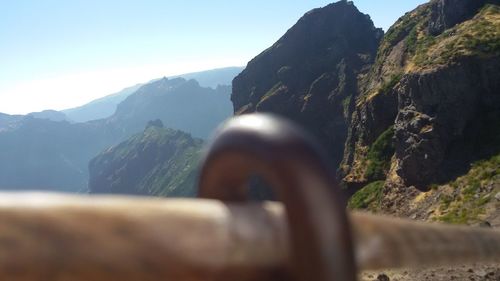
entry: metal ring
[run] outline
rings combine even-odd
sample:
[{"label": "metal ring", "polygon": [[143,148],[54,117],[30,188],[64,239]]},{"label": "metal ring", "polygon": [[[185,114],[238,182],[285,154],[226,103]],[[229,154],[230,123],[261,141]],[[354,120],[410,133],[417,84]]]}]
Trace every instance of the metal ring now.
[{"label": "metal ring", "polygon": [[324,153],[306,133],[284,119],[268,114],[250,114],[233,118],[219,128],[204,158],[199,185],[199,197],[215,199],[233,202],[247,200],[246,184],[250,176],[257,174],[265,179],[272,186],[278,197],[285,204],[291,243],[292,258],[290,266],[293,274],[299,281],[331,281],[335,280],[356,281],[356,271],[349,224],[346,214],[345,204],[332,171],[323,157]]}]

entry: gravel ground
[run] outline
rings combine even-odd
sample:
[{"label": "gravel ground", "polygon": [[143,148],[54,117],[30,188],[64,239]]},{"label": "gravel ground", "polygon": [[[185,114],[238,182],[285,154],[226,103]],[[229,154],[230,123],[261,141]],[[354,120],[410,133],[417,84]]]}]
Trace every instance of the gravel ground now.
[{"label": "gravel ground", "polygon": [[500,264],[496,264],[482,265],[475,264],[471,265],[465,265],[453,267],[443,267],[423,269],[409,269],[363,272],[358,280],[365,281],[424,281],[428,280],[430,281],[434,280],[439,281],[459,281],[463,280],[472,281],[500,281]]}]

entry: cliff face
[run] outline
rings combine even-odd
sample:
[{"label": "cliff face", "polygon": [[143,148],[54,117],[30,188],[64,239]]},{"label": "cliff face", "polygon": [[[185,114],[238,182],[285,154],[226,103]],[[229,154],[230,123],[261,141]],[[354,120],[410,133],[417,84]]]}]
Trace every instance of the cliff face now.
[{"label": "cliff face", "polygon": [[471,223],[484,222],[496,226],[500,225],[499,197],[500,189],[500,71],[500,1],[457,0],[453,1],[436,0],[421,6],[400,18],[388,31],[381,43],[376,60],[368,75],[360,83],[361,92],[352,119],[341,169],[344,182],[355,191],[362,187],[351,199],[351,207],[360,207],[423,220],[435,220],[453,223]]},{"label": "cliff face", "polygon": [[233,80],[233,90],[231,98],[236,115],[258,111],[277,113],[292,119],[310,130],[327,147],[334,163],[338,164],[342,158],[343,146],[347,133],[347,121],[357,90],[357,76],[361,73],[373,62],[378,44],[383,32],[375,28],[369,17],[359,12],[351,2],[341,1],[307,13],[272,46],[250,61],[245,70]]},{"label": "cliff face", "polygon": [[[358,99],[346,145],[342,168],[347,183],[357,186],[376,180],[382,180],[389,176],[390,180],[425,190],[432,183],[446,182],[465,172],[472,161],[488,157],[498,152],[498,129],[500,122],[500,71],[498,67],[500,60],[500,26],[499,7],[483,1],[462,0],[450,1],[430,1],[400,18],[389,30],[381,43],[376,61],[369,74],[361,83],[362,93]],[[384,152],[373,145],[388,137]]]},{"label": "cliff face", "polygon": [[[236,114],[257,111],[272,111],[293,119],[311,131],[329,150],[331,158],[338,166],[339,177],[353,196],[350,203],[351,207],[371,208],[405,215],[459,222],[466,222],[479,216],[486,217],[491,206],[499,206],[491,199],[500,189],[498,158],[500,151],[500,21],[500,0],[432,0],[401,17],[379,41],[380,32],[374,28],[368,17],[359,13],[351,3],[343,1],[309,12],[276,43],[251,61],[243,72],[233,80],[232,100]],[[440,205],[441,198],[447,198],[445,206]],[[464,216],[468,209],[476,216]],[[479,167],[486,167],[484,172]]]},{"label": "cliff face", "polygon": [[144,131],[119,144],[104,151],[90,161],[89,168],[90,177],[89,184],[90,193],[111,193],[172,196],[193,196],[195,184],[198,155],[201,148],[201,140],[194,139],[188,134],[175,130],[163,128],[162,122],[158,120],[150,123]]}]

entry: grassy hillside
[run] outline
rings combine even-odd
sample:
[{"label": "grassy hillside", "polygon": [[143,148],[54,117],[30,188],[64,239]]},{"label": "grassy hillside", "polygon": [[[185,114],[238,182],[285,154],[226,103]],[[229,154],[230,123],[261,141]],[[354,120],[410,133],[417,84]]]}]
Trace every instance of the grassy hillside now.
[{"label": "grassy hillside", "polygon": [[162,122],[158,120],[150,123],[144,132],[135,135],[123,142],[103,152],[90,161],[89,168],[90,174],[89,189],[91,193],[111,193],[134,194],[168,196],[193,196],[196,177],[196,169],[202,142],[181,131],[163,128]]}]

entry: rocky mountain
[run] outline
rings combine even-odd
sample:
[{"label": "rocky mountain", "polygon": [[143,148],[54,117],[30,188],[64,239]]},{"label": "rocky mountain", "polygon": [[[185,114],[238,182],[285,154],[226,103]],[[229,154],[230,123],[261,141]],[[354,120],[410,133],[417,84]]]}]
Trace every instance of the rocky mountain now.
[{"label": "rocky mountain", "polygon": [[[360,82],[361,91],[353,114],[342,167],[345,182],[352,186],[362,186],[375,181],[382,181],[383,193],[376,207],[388,212],[431,219],[466,223],[497,216],[491,207],[499,204],[493,197],[495,193],[500,191],[500,165],[497,158],[500,152],[500,37],[500,6],[498,1],[472,1],[468,0],[442,1],[435,0],[423,5],[401,17],[388,31],[381,43],[376,61],[371,70]],[[439,204],[419,205],[428,202],[422,198],[436,197]],[[484,171],[478,170],[478,166],[484,167]]]},{"label": "rocky mountain", "polygon": [[194,139],[190,135],[180,131],[164,128],[160,119],[149,123],[143,132],[135,135],[125,141],[102,152],[90,161],[89,168],[90,175],[89,186],[90,193],[110,193],[169,196],[193,196],[196,178],[196,169],[202,142],[200,139]]},{"label": "rocky mountain", "polygon": [[[473,158],[482,158],[494,152],[488,143],[493,141],[491,134],[491,124],[498,124],[500,99],[498,91],[500,85],[498,65],[499,59],[498,6],[486,5],[486,1],[433,1],[405,15],[389,30],[381,44],[376,62],[367,76],[362,82],[362,90],[353,119],[353,123],[345,158],[347,181],[359,182],[383,178],[390,167],[386,167],[378,174],[364,171],[370,167],[363,164],[368,156],[372,144],[386,132],[386,137],[393,135],[392,150],[395,154],[395,175],[399,175],[406,185],[414,185],[425,189],[430,183],[445,181],[463,172]],[[389,161],[392,155],[386,154]]]},{"label": "rocky mountain", "polygon": [[219,86],[215,89],[201,87],[196,80],[186,80],[182,78],[176,78],[172,79],[164,78],[143,86],[119,104],[114,115],[108,118],[107,122],[116,124],[117,129],[127,132],[131,132],[135,133],[141,130],[148,121],[159,118],[163,121],[166,127],[181,130],[189,133],[194,136],[204,138],[208,137],[212,130],[223,120],[232,115],[230,99],[230,86]]},{"label": "rocky mountain", "polygon": [[[142,86],[149,83],[139,84],[124,89],[116,93],[97,99],[79,107],[63,110],[62,112],[66,114],[69,120],[76,122],[85,122],[109,117],[114,114],[118,105]],[[169,77],[167,78],[183,78],[187,80],[195,79],[203,87],[209,87],[215,89],[220,85],[231,85],[231,80],[244,68],[240,67],[228,67],[224,68],[221,68],[198,72],[182,74],[180,75]],[[149,82],[154,82],[160,79],[155,79]]]},{"label": "rocky mountain", "polygon": [[[492,197],[500,190],[499,165],[497,156],[500,152],[500,9],[498,0],[432,0],[401,17],[385,34],[375,28],[368,16],[359,12],[350,1],[341,1],[307,13],[272,46],[249,62],[247,68],[233,80],[233,92],[231,97],[236,115],[257,111],[271,111],[295,120],[313,133],[327,148],[333,163],[337,165],[339,177],[350,195],[354,193],[350,206],[430,219],[458,222],[469,222],[487,218],[499,203]],[[463,219],[466,208],[474,208],[475,215]],[[425,207],[416,202],[427,202]],[[485,173],[476,167],[485,167]],[[440,205],[441,199],[449,203]]]},{"label": "rocky mountain", "polygon": [[47,119],[34,118],[33,116],[18,117],[7,115],[0,115],[3,128],[0,133],[0,189],[18,190],[23,189],[35,189],[77,191],[86,190],[88,183],[88,164],[91,159],[104,149],[118,143],[143,130],[149,120],[160,119],[166,126],[185,131],[194,135],[206,137],[216,126],[231,114],[231,105],[229,101],[230,90],[228,86],[221,86],[216,89],[200,87],[196,81],[179,78],[173,79],[164,78],[143,86],[123,101],[114,115],[108,118],[82,123],[57,122]]},{"label": "rocky mountain", "polygon": [[368,16],[359,12],[352,2],[341,1],[307,13],[274,44],[249,62],[247,66],[233,81],[233,92],[231,97],[236,115],[257,111],[266,111],[278,113],[292,119],[312,131],[329,151],[332,161],[338,165],[342,159],[343,147],[347,134],[349,114],[354,104],[353,96],[357,93],[357,76],[365,71],[374,61],[379,42],[383,34],[382,30],[376,29]]}]

